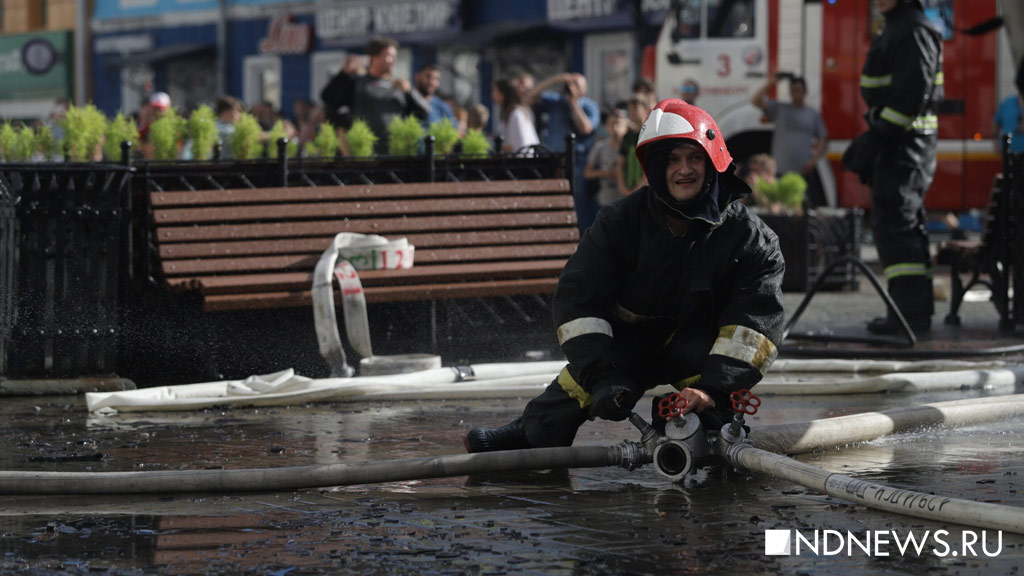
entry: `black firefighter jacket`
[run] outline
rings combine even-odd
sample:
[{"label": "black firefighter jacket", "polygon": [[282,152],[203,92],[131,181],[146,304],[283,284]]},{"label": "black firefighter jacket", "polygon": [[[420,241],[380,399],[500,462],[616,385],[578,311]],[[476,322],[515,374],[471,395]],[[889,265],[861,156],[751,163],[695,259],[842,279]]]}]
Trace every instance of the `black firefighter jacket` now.
[{"label": "black firefighter jacket", "polygon": [[844,157],[846,167],[861,175],[862,182],[869,183],[873,180],[872,170],[875,157],[893,150],[908,157],[909,162],[926,164],[934,150],[928,150],[937,130],[936,105],[944,99],[942,64],[942,36],[921,11],[910,6],[902,5],[887,14],[883,32],[873,39],[862,70],[860,85],[862,96],[869,109],[867,117],[870,130],[854,140]]},{"label": "black firefighter jacket", "polygon": [[756,385],[775,358],[782,334],[783,308],[781,289],[784,263],[776,235],[744,205],[723,190],[719,204],[721,219],[717,225],[691,219],[685,237],[674,236],[666,226],[663,206],[650,187],[646,187],[602,209],[563,270],[553,301],[553,312],[561,346],[569,362],[569,374],[586,395],[599,386],[618,382],[632,388],[637,400],[646,389],[663,384],[702,389],[714,399],[721,415],[729,410],[729,393]]}]

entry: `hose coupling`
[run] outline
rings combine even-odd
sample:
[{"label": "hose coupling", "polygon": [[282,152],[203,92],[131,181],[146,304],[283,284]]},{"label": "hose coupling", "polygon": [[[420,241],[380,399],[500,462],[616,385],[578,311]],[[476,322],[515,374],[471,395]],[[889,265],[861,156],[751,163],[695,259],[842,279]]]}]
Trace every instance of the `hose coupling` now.
[{"label": "hose coupling", "polygon": [[636,469],[647,463],[651,462],[652,458],[650,454],[641,443],[625,440],[620,446],[622,459],[621,466],[626,469],[631,471]]},{"label": "hose coupling", "polygon": [[648,454],[653,454],[656,447],[665,437],[661,434],[642,417],[634,412],[629,416],[629,420],[641,433],[641,443]]}]

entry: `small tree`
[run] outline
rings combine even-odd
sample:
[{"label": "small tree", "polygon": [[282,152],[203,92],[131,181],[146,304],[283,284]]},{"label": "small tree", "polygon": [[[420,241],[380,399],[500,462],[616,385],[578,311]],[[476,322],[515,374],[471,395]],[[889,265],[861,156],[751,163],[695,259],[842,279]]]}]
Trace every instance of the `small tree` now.
[{"label": "small tree", "polygon": [[70,106],[61,122],[64,133],[64,141],[72,161],[91,161],[97,152],[106,130],[107,118],[94,105],[90,104],[83,107]]},{"label": "small tree", "polygon": [[396,118],[388,125],[389,139],[389,154],[410,156],[418,154],[420,145],[425,133],[421,121],[412,115]]},{"label": "small tree", "polygon": [[35,132],[31,127],[23,125],[17,131],[14,146],[11,152],[11,160],[18,162],[25,162],[30,160],[37,150],[37,146]]},{"label": "small tree", "polygon": [[254,116],[247,112],[243,112],[235,123],[235,130],[230,136],[227,144],[234,158],[243,160],[260,158],[261,154],[262,129]]},{"label": "small tree", "polygon": [[35,138],[38,149],[44,160],[49,162],[60,155],[60,145],[53,131],[52,127],[46,124],[42,124],[35,129]]},{"label": "small tree", "polygon": [[485,156],[490,153],[492,148],[490,143],[487,138],[480,129],[469,129],[462,141],[462,154],[469,156]]},{"label": "small tree", "polygon": [[114,120],[107,125],[106,135],[103,145],[104,153],[107,159],[113,161],[118,161],[121,157],[121,146],[122,142],[127,141],[131,143],[134,149],[138,149],[139,143],[139,133],[135,121],[126,117],[122,114],[118,113]]},{"label": "small tree", "polygon": [[5,122],[0,128],[0,156],[2,156],[5,161],[9,162],[13,161],[12,156],[16,143],[17,137],[15,129],[9,122]]},{"label": "small tree", "polygon": [[156,120],[150,125],[148,137],[149,142],[153,145],[154,159],[159,160],[171,160],[178,159],[180,155],[180,146],[184,139],[187,126],[186,120],[177,114],[173,108],[169,108]]},{"label": "small tree", "polygon": [[339,143],[336,130],[330,123],[326,122],[319,126],[316,137],[306,145],[306,153],[308,156],[332,158],[336,155],[339,147]]},{"label": "small tree", "polygon": [[458,130],[449,118],[444,118],[431,124],[429,130],[429,134],[435,138],[435,149],[439,154],[446,155],[451,153],[459,140]]},{"label": "small tree", "polygon": [[346,134],[346,138],[348,142],[351,155],[357,157],[371,156],[374,152],[374,147],[379,138],[372,131],[367,123],[363,120],[354,120],[353,124]]},{"label": "small tree", "polygon": [[191,113],[188,120],[188,132],[192,142],[192,155],[195,160],[208,160],[212,155],[212,150],[218,138],[218,132],[216,124],[216,118],[213,109],[204,103]]},{"label": "small tree", "polygon": [[[277,120],[268,133],[268,154],[270,158],[276,159],[278,156],[277,142],[282,138],[287,138],[283,120]],[[293,137],[288,139],[286,147],[286,157],[296,157],[298,149],[298,139]]]}]

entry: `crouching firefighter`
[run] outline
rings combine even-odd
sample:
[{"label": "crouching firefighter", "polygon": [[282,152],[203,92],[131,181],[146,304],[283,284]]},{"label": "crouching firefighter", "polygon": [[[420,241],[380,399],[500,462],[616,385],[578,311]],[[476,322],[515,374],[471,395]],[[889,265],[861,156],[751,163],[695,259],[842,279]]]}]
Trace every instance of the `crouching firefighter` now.
[{"label": "crouching firefighter", "polygon": [[464,439],[468,452],[571,446],[578,429],[587,419],[600,418],[619,421],[627,419],[646,390],[662,384],[673,384],[689,402],[685,412],[696,412],[706,427],[717,430],[731,418],[729,393],[756,385],[776,357],[784,320],[781,284],[785,264],[775,234],[739,200],[751,191],[734,173],[732,158],[714,119],[702,109],[674,98],[660,102],[641,128],[636,152],[650,185],[603,208],[561,273],[552,306],[559,343],[569,363],[543,393],[529,402],[520,418],[501,428],[473,428]]}]

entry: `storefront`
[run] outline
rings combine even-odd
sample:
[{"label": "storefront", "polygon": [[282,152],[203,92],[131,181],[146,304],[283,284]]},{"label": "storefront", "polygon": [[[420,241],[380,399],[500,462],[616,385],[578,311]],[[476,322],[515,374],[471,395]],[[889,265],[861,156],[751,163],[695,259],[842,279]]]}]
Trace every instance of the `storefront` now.
[{"label": "storefront", "polygon": [[[643,20],[639,28],[631,11],[635,3],[606,0],[519,0],[515,2],[444,0],[312,0],[297,3],[266,0],[150,0],[97,0],[93,21],[93,101],[106,112],[135,111],[142,96],[152,90],[168,91],[175,106],[186,110],[202,102],[212,103],[218,95],[217,86],[250,104],[266,100],[289,116],[296,99],[319,101],[319,93],[350,54],[363,54],[366,41],[377,34],[394,38],[401,44],[394,76],[409,79],[422,64],[437,63],[442,71],[441,93],[464,105],[481,101],[489,105],[491,81],[515,70],[527,70],[539,79],[566,71],[581,71],[590,79],[590,96],[604,105],[626,98],[636,72],[636,33],[653,44],[659,24],[671,0],[642,0]],[[218,66],[218,52],[223,56],[222,68]]]},{"label": "storefront", "polygon": [[6,120],[32,120],[49,117],[55,110],[59,100],[68,99],[71,95],[72,42],[70,32],[63,31],[1,36],[0,41],[0,117]]},{"label": "storefront", "polygon": [[218,86],[217,53],[218,23],[221,19],[222,3],[217,0],[152,0],[145,2],[130,0],[96,0],[92,21],[92,101],[107,114],[136,112],[143,98],[155,89],[169,93],[174,107],[186,110],[211,99]]}]

